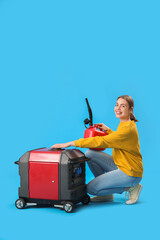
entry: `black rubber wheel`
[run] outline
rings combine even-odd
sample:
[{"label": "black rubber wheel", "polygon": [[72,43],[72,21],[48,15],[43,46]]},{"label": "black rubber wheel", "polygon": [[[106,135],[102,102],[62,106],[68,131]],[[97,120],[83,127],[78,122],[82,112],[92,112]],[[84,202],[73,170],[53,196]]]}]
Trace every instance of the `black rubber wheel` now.
[{"label": "black rubber wheel", "polygon": [[73,210],[74,206],[72,202],[66,202],[63,207],[63,208],[67,213],[71,213]]},{"label": "black rubber wheel", "polygon": [[17,199],[15,203],[15,205],[18,209],[22,209],[25,208],[26,203],[24,199],[20,198],[21,199]]},{"label": "black rubber wheel", "polygon": [[81,199],[82,204],[86,205],[87,204],[90,202],[90,196],[86,194],[82,199],[82,201]]}]

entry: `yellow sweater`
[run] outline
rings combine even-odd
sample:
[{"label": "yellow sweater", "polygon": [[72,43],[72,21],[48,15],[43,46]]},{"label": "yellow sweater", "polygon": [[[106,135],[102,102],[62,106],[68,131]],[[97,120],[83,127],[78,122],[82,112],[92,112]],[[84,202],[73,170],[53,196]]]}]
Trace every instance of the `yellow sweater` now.
[{"label": "yellow sweater", "polygon": [[138,177],[142,177],[143,175],[143,167],[142,156],[140,152],[140,147],[138,133],[136,125],[134,121],[129,121],[125,122],[120,122],[120,123],[116,131],[112,131],[111,128],[107,133],[109,134],[105,136],[99,136],[87,138],[82,138],[78,140],[74,141],[74,143],[76,147],[87,148],[113,148],[113,159],[118,168],[128,175],[131,176]]}]

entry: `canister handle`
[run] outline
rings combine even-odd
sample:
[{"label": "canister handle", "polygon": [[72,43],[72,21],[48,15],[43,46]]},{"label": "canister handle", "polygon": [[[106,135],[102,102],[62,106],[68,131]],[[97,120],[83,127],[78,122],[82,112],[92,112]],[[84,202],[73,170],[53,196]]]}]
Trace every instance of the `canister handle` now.
[{"label": "canister handle", "polygon": [[13,163],[19,165],[19,161],[16,161]]}]

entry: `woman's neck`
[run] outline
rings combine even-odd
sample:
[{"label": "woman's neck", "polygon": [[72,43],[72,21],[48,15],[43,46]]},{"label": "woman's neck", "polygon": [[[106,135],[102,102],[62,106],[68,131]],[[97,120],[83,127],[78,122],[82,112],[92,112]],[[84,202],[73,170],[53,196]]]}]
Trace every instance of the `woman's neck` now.
[{"label": "woman's neck", "polygon": [[120,119],[120,122],[126,122],[131,121],[130,117],[129,119]]}]

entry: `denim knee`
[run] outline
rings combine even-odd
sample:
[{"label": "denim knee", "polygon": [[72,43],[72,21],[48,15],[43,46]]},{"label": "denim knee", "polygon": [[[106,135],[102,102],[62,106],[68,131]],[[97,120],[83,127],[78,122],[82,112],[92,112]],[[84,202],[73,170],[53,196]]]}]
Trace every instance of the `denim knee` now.
[{"label": "denim knee", "polygon": [[95,150],[88,149],[85,153],[85,156],[91,159],[94,155],[95,151],[98,152]]},{"label": "denim knee", "polygon": [[96,195],[96,191],[92,188],[95,187],[91,185],[93,185],[92,182],[92,181],[88,183],[87,186],[87,193],[91,194],[92,195]]},{"label": "denim knee", "polygon": [[85,156],[89,158],[91,155],[93,150],[88,149],[85,153]]}]

